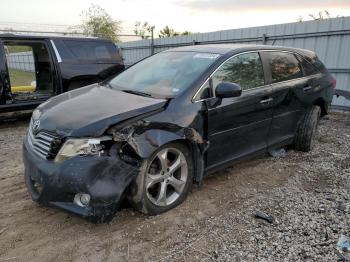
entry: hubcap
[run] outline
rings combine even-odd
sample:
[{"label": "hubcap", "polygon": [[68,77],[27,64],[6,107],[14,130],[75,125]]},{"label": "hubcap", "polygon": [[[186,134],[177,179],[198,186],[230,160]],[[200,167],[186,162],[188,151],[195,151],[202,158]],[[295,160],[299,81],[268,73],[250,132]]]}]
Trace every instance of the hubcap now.
[{"label": "hubcap", "polygon": [[188,173],[188,169],[187,162],[182,152],[175,148],[165,148],[157,153],[157,155],[153,158],[149,167],[147,171],[146,176],[145,186],[148,199],[154,204],[158,206],[167,206],[175,202],[179,198],[183,191],[187,181]]}]

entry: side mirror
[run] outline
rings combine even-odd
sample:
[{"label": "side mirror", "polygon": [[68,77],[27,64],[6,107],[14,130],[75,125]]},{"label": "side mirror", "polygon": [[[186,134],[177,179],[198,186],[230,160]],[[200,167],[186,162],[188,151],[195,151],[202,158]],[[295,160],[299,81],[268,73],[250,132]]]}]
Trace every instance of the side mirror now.
[{"label": "side mirror", "polygon": [[222,82],[218,84],[215,90],[215,96],[219,98],[224,98],[237,97],[241,96],[242,90],[242,89],[238,84],[229,82]]}]

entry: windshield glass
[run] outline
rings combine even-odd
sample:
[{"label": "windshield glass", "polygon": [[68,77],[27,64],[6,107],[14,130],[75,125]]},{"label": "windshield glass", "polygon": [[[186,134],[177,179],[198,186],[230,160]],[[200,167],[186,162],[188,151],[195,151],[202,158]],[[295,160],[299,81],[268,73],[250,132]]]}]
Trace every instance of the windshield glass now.
[{"label": "windshield glass", "polygon": [[220,56],[217,54],[190,52],[180,52],[174,51],[172,52],[162,52],[148,58],[138,63],[120,74],[110,81],[109,84],[111,88],[140,95],[149,95],[153,97],[175,97],[184,91]]}]

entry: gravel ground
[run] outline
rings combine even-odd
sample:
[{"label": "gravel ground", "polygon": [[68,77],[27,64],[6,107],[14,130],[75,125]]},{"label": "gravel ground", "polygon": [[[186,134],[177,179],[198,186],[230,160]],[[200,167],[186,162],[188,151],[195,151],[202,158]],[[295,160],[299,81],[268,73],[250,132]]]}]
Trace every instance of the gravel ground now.
[{"label": "gravel ground", "polygon": [[[304,153],[288,150],[286,157],[273,157],[265,155],[241,163],[206,178],[202,187],[194,186],[191,193],[184,204],[162,215],[147,217],[128,208],[122,209],[110,224],[93,225],[78,217],[70,215],[60,209],[41,207],[31,201],[24,186],[21,158],[21,143],[28,123],[24,121],[0,125],[0,142],[1,148],[0,167],[0,261],[347,261],[349,254],[338,250],[336,245],[341,234],[350,236],[350,114],[332,114],[325,119],[321,120],[314,150],[308,153]],[[257,211],[265,212],[273,217],[272,223],[253,217]]]}]

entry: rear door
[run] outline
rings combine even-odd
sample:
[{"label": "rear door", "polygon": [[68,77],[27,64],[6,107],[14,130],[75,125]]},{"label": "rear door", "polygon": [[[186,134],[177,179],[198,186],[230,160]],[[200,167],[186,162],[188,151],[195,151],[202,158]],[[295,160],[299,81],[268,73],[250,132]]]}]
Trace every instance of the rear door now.
[{"label": "rear door", "polygon": [[304,105],[307,107],[314,102],[317,98],[318,97],[320,97],[320,93],[326,88],[330,88],[330,82],[325,73],[323,73],[317,68],[303,57],[304,56],[298,55],[296,55],[299,61],[300,65],[301,69],[302,68],[305,79],[304,84],[305,85],[301,86],[303,92],[302,100],[304,101]]},{"label": "rear door", "polygon": [[237,55],[226,61],[214,74],[211,79],[215,95],[215,88],[220,82],[225,81],[236,83],[242,87],[243,91],[241,97],[231,98],[225,98],[218,104],[212,104],[208,103],[208,133],[210,145],[207,154],[207,162],[209,168],[225,163],[225,162],[245,156],[260,150],[265,150],[267,146],[267,138],[272,116],[272,110],[268,88],[265,84],[263,66],[258,52],[250,52]]},{"label": "rear door", "polygon": [[279,144],[291,143],[294,137],[298,123],[308,103],[305,103],[305,99],[312,91],[314,83],[311,79],[303,74],[303,70],[299,61],[295,53],[284,51],[265,51],[261,53],[268,72],[268,81],[270,85],[273,110],[273,118],[268,139],[268,146],[276,146]]}]

